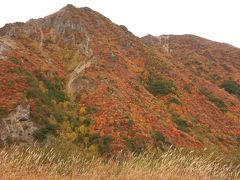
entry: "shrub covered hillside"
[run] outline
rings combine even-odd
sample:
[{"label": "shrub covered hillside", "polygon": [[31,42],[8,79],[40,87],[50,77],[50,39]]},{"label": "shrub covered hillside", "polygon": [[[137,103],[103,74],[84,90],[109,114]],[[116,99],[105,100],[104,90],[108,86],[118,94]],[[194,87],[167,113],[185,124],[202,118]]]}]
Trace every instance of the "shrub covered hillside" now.
[{"label": "shrub covered hillside", "polygon": [[0,31],[0,145],[5,146],[16,143],[26,142],[30,144],[36,141],[42,144],[51,144],[52,139],[60,139],[86,149],[96,155],[102,154],[110,156],[119,152],[131,151],[140,154],[150,147],[165,150],[171,146],[198,149],[208,148],[213,150],[218,149],[227,154],[237,153],[240,149],[240,110],[239,89],[240,81],[239,68],[240,50],[229,45],[221,44],[193,36],[164,36],[160,38],[149,36],[141,39],[135,36],[123,26],[118,26],[105,17],[88,8],[78,8],[68,5],[59,11],[46,17],[38,19],[32,19],[25,23],[6,24]]}]

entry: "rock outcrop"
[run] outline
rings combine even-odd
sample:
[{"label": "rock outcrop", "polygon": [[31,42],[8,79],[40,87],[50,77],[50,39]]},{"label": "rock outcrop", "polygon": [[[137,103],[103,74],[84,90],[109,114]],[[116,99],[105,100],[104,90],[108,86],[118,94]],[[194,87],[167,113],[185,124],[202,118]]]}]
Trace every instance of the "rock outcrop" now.
[{"label": "rock outcrop", "polygon": [[30,142],[34,141],[32,136],[33,134],[37,129],[37,127],[35,127],[33,122],[31,121],[30,116],[30,105],[26,102],[25,102],[15,107],[17,108],[13,111],[6,117],[1,120],[1,128],[0,137],[2,142],[6,143],[9,139],[14,140],[20,140]]},{"label": "rock outcrop", "polygon": [[6,56],[4,54],[5,52],[16,48],[16,45],[14,41],[9,38],[5,37],[1,38],[0,39],[0,60],[6,58]]}]

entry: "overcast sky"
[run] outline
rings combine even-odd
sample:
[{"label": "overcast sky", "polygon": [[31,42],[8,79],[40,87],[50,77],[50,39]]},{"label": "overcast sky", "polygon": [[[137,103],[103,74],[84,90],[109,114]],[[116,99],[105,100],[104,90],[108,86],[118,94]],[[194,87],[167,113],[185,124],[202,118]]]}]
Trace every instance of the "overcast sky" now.
[{"label": "overcast sky", "polygon": [[24,22],[32,18],[38,18],[43,17],[57,11],[67,4],[72,4],[77,7],[87,6],[97,11],[111,19],[115,23],[125,25],[131,32],[140,37],[149,34],[155,35],[168,34],[193,34],[217,41],[224,42],[240,47],[240,0],[37,0],[0,0],[0,27],[7,23],[19,21]]}]

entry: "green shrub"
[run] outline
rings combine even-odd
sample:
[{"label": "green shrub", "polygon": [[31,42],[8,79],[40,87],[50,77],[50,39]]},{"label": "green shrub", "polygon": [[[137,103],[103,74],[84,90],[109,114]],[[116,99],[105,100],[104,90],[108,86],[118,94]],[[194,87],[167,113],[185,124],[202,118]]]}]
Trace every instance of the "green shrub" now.
[{"label": "green shrub", "polygon": [[89,140],[90,144],[99,144],[100,142],[101,137],[100,137],[99,133],[95,133],[90,135],[89,136]]},{"label": "green shrub", "polygon": [[38,71],[35,71],[36,76],[39,81],[42,81],[47,88],[48,89],[47,96],[51,97],[50,98],[60,102],[63,102],[68,100],[68,96],[62,91],[62,83],[55,72],[54,77],[54,82],[50,81],[51,80],[46,79],[42,73]]},{"label": "green shrub", "polygon": [[45,133],[45,129],[40,129],[38,130],[33,133],[33,137],[37,140],[42,141],[45,139],[46,139],[46,135],[48,134]]},{"label": "green shrub", "polygon": [[[71,141],[83,147],[87,148],[91,145],[95,145],[98,146],[99,152],[103,154],[104,153],[110,151],[110,143],[113,139],[108,136],[101,137],[98,135],[91,135],[88,130],[89,126],[94,122],[89,118],[88,114],[96,112],[96,108],[87,108],[84,120],[80,120],[78,115],[79,105],[71,101],[68,101],[68,97],[63,90],[63,84],[62,80],[58,77],[57,73],[49,74],[49,77],[54,77],[49,79],[41,72],[37,71],[33,74],[30,73],[23,69],[21,69],[21,72],[24,73],[30,87],[27,93],[27,97],[34,100],[37,103],[32,107],[31,112],[32,119],[40,126],[42,127],[34,132],[33,137],[38,140],[42,141],[46,138],[48,134],[58,135],[61,133],[65,134],[60,137],[66,137],[66,139]],[[86,130],[86,133],[79,133],[79,128],[84,126]],[[66,127],[69,132],[61,132],[62,125]],[[58,125],[49,125],[49,123],[54,124]],[[67,124],[61,124],[65,122]]]},{"label": "green shrub", "polygon": [[181,101],[177,98],[176,97],[172,97],[170,100],[170,103],[173,103],[178,105],[182,105]]},{"label": "green shrub", "polygon": [[210,91],[203,87],[204,88],[200,88],[199,91],[202,95],[208,96],[212,93]]},{"label": "green shrub", "polygon": [[134,85],[134,89],[137,91],[140,91],[140,87],[136,85],[135,87]]},{"label": "green shrub", "polygon": [[20,64],[19,60],[17,58],[13,57],[12,58],[11,56],[10,61],[15,64]]},{"label": "green shrub", "polygon": [[93,120],[92,120],[89,118],[88,118],[84,120],[83,123],[85,125],[88,127],[91,125]]},{"label": "green shrub", "polygon": [[235,95],[239,98],[240,98],[240,85],[236,82],[232,80],[227,80],[226,82],[225,80],[221,86],[223,88],[228,92]]},{"label": "green shrub", "polygon": [[0,107],[0,118],[4,117],[6,114],[6,112],[4,108],[2,107]]},{"label": "green shrub", "polygon": [[[60,90],[61,88],[61,83],[59,79],[58,79],[55,74],[55,80],[58,82],[51,82],[51,81],[46,79],[42,73],[38,71],[35,71],[36,79],[31,73],[24,71],[23,71],[27,79],[28,83],[31,87],[27,93],[27,96],[30,98],[39,98],[43,104],[45,104],[49,106],[52,106],[52,100],[56,100],[58,102],[63,102],[68,100],[69,99],[67,95],[66,95],[64,91]],[[42,92],[39,87],[39,81],[42,81],[46,87],[47,88],[47,92]]]},{"label": "green shrub", "polygon": [[58,74],[56,73],[54,74],[55,88],[58,90],[62,90],[63,88],[63,80],[59,78]]},{"label": "green shrub", "polygon": [[130,151],[131,151],[137,154],[142,153],[145,148],[145,143],[144,141],[139,139],[137,140],[136,140],[132,138],[131,139],[127,139],[126,141],[126,145]]},{"label": "green shrub", "polygon": [[160,132],[156,131],[155,130],[152,134],[152,137],[154,141],[154,146],[161,149],[162,150],[164,150],[164,145],[168,143],[167,142],[165,138]]},{"label": "green shrub", "polygon": [[225,103],[220,99],[212,94],[212,92],[211,92],[205,88],[200,88],[200,90],[199,90],[201,94],[205,95],[208,99],[210,101],[222,111],[225,112],[227,111],[226,108],[227,107]]},{"label": "green shrub", "polygon": [[93,134],[86,134],[86,136],[78,136],[75,142],[76,144],[80,145],[84,144],[84,138],[87,137],[89,141],[89,143],[84,145],[86,146],[84,147],[90,147],[92,145],[96,145],[98,148],[98,150],[100,154],[104,154],[110,152],[110,144],[113,140],[111,135],[102,136],[101,137],[99,133],[95,133]]},{"label": "green shrub", "polygon": [[118,127],[117,122],[118,121],[114,120],[114,128],[117,129]]},{"label": "green shrub", "polygon": [[148,91],[152,93],[154,96],[161,95],[166,95],[170,93],[175,94],[176,94],[177,88],[173,81],[157,81],[153,80],[149,82],[146,87]]},{"label": "green shrub", "polygon": [[55,109],[53,113],[53,114],[55,118],[58,122],[63,122],[64,118],[64,114],[61,110]]},{"label": "green shrub", "polygon": [[134,122],[132,119],[128,119],[128,126],[131,127],[133,126]]},{"label": "green shrub", "polygon": [[7,84],[8,84],[8,87],[13,88],[15,84],[15,81],[13,80],[9,80]]},{"label": "green shrub", "polygon": [[214,96],[215,95],[211,95],[207,97],[209,98],[208,99],[216,105],[221,111],[225,112],[226,111],[226,107],[227,107],[225,103],[220,99]]},{"label": "green shrub", "polygon": [[180,118],[176,118],[175,120],[174,118],[174,123],[176,124],[178,129],[182,131],[186,131],[187,125],[187,124],[184,119]]},{"label": "green shrub", "polygon": [[240,136],[239,136],[235,138],[237,139],[236,140],[240,143]]},{"label": "green shrub", "polygon": [[56,126],[50,125],[49,124],[47,125],[46,126],[39,129],[34,132],[33,135],[34,138],[40,141],[42,141],[46,138],[48,134],[56,134]]},{"label": "green shrub", "polygon": [[97,112],[97,108],[93,106],[90,107],[90,106],[86,108],[86,113],[88,114],[92,114]]},{"label": "green shrub", "polygon": [[29,89],[27,93],[27,97],[30,98],[36,98],[41,97],[41,94],[38,88],[34,87],[33,87]]},{"label": "green shrub", "polygon": [[52,100],[55,100],[53,98],[49,97],[48,93],[44,93],[40,92],[41,95],[39,97],[41,102],[49,107],[52,107]]},{"label": "green shrub", "polygon": [[191,86],[188,84],[187,83],[184,87],[184,90],[189,93],[191,93]]},{"label": "green shrub", "polygon": [[108,136],[104,136],[102,139],[102,141],[99,145],[99,150],[101,154],[103,154],[110,151],[110,143],[112,140],[112,138],[109,134]]}]

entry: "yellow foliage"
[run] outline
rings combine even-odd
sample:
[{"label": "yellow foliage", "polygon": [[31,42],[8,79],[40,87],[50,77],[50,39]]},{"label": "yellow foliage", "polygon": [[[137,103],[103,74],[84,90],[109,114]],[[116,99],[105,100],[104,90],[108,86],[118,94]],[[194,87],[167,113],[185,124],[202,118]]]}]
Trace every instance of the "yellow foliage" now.
[{"label": "yellow foliage", "polygon": [[76,104],[73,102],[68,101],[64,101],[62,104],[63,108],[63,111],[65,111],[65,113],[69,114],[71,116],[77,115],[76,112]]},{"label": "yellow foliage", "polygon": [[80,121],[82,121],[86,120],[86,117],[85,116],[81,116],[79,117]]},{"label": "yellow foliage", "polygon": [[171,105],[170,103],[168,107],[169,111],[177,111],[178,106],[176,104],[171,103]]},{"label": "yellow foliage", "polygon": [[134,67],[133,70],[133,72],[137,73],[141,73],[145,71],[144,70],[142,67]]},{"label": "yellow foliage", "polygon": [[90,153],[94,155],[99,155],[99,153],[98,146],[94,144],[92,145],[88,148]]},{"label": "yellow foliage", "polygon": [[79,130],[80,134],[85,135],[88,133],[88,129],[85,125],[81,125],[79,128]]},{"label": "yellow foliage", "polygon": [[86,114],[86,107],[81,107],[79,110],[79,114],[82,115]]},{"label": "yellow foliage", "polygon": [[41,80],[39,83],[39,89],[42,90],[40,91],[44,93],[48,91],[47,87],[46,89],[43,82]]},{"label": "yellow foliage", "polygon": [[85,146],[88,146],[89,142],[89,138],[88,137],[84,137],[83,139]]},{"label": "yellow foliage", "polygon": [[51,125],[57,125],[57,122],[54,116],[52,114],[48,119],[48,123]]},{"label": "yellow foliage", "polygon": [[72,103],[68,101],[64,101],[63,104],[64,109],[68,109],[68,108],[71,104]]},{"label": "yellow foliage", "polygon": [[77,137],[77,133],[75,132],[71,132],[64,134],[67,136],[65,136],[67,140],[71,141],[69,142],[74,142],[72,141],[76,140]]},{"label": "yellow foliage", "polygon": [[239,119],[240,121],[240,118],[234,114],[230,112],[226,112],[228,113],[225,113],[226,117],[232,120],[238,121]]},{"label": "yellow foliage", "polygon": [[71,142],[75,141],[78,136],[78,133],[74,132],[71,127],[71,125],[68,121],[64,120],[62,124],[60,126],[60,135],[65,139]]}]

